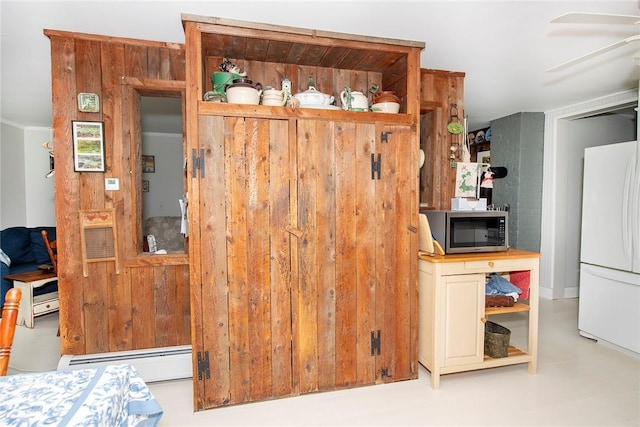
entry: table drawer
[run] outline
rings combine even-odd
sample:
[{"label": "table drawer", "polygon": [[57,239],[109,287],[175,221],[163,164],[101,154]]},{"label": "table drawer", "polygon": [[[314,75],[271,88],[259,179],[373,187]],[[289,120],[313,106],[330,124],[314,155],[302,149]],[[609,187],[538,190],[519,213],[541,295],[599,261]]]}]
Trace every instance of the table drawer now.
[{"label": "table drawer", "polygon": [[478,261],[469,261],[464,263],[464,269],[469,272],[474,271],[515,271],[521,269],[530,269],[532,266],[532,261],[527,259],[523,260],[500,260]]},{"label": "table drawer", "polygon": [[538,259],[523,259],[519,260],[511,259],[487,259],[489,260],[463,261],[456,263],[447,264],[442,266],[442,275],[480,273],[503,272],[529,270],[536,268]]},{"label": "table drawer", "polygon": [[33,314],[35,316],[42,314],[48,313],[59,309],[59,301],[58,297],[57,292],[38,296],[43,298],[34,297]]}]

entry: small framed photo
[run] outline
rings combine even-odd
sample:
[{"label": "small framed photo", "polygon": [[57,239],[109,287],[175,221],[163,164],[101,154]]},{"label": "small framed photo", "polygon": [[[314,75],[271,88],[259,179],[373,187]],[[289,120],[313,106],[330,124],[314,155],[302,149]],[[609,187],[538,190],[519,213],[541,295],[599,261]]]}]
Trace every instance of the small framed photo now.
[{"label": "small framed photo", "polygon": [[79,172],[106,172],[104,140],[104,123],[100,121],[72,121],[73,150],[74,154],[74,171]]},{"label": "small framed photo", "polygon": [[142,191],[145,192],[149,192],[149,180],[142,180]]},{"label": "small framed photo", "polygon": [[484,164],[482,165],[490,164],[490,150],[486,150],[488,151],[481,151],[477,152],[477,163]]},{"label": "small framed photo", "polygon": [[100,112],[99,97],[96,93],[92,93],[78,93],[78,107],[79,111],[84,112]]},{"label": "small framed photo", "polygon": [[145,173],[155,173],[155,156],[151,155],[142,155],[142,172]]}]

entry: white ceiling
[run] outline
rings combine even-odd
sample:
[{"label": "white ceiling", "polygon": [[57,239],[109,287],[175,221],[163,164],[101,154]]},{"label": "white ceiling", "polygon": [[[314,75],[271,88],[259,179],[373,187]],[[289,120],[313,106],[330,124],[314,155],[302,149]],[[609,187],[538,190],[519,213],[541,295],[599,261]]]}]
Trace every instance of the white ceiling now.
[{"label": "white ceiling", "polygon": [[425,0],[421,1],[240,1],[16,1],[0,0],[1,103],[0,119],[21,126],[51,126],[51,88],[49,40],[43,33],[44,28],[161,41],[185,43],[180,14],[186,13],[390,38],[422,41],[427,44],[421,58],[421,67],[465,72],[465,111],[471,131],[486,126],[492,120],[520,112],[544,112],[613,93],[639,87],[640,69],[631,59],[640,49],[640,42],[631,43],[568,69],[554,73],[545,73],[547,69],[589,52],[638,33],[639,26],[607,25],[550,24],[552,18],[568,12],[590,12],[639,15],[638,1],[530,1],[526,0],[490,1]]}]

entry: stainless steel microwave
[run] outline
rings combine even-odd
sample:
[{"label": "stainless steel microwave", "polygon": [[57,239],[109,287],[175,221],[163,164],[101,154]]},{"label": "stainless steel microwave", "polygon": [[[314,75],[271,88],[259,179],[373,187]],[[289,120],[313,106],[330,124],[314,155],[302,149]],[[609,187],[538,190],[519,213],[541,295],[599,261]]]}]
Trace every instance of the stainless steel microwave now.
[{"label": "stainless steel microwave", "polygon": [[504,251],[509,248],[508,237],[508,211],[424,211],[427,217],[432,234],[441,246],[446,254],[459,253],[488,252]]}]

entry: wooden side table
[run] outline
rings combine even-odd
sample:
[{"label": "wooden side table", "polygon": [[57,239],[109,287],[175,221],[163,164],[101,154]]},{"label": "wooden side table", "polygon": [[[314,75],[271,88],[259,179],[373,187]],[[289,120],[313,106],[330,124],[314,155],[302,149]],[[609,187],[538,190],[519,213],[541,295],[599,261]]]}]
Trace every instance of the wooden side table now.
[{"label": "wooden side table", "polygon": [[15,287],[21,290],[22,296],[19,307],[17,325],[24,325],[29,328],[34,328],[34,317],[57,311],[59,308],[58,292],[56,291],[36,296],[34,296],[34,289],[44,286],[53,281],[57,280],[57,274],[52,271],[37,270],[37,271],[15,274],[5,276],[5,279],[12,280]]},{"label": "wooden side table", "polygon": [[[439,255],[433,256],[419,255],[419,362],[431,372],[431,387],[438,390],[440,377],[445,374],[526,363],[530,374],[535,374],[537,369],[537,353],[539,297],[539,262],[540,254],[512,248],[504,252]],[[507,357],[492,358],[484,354],[485,321],[491,316],[517,312],[528,313],[527,349],[509,345]],[[512,307],[485,307],[486,275],[493,273],[506,273],[516,271],[529,271],[530,278],[528,305],[520,300]]]}]

